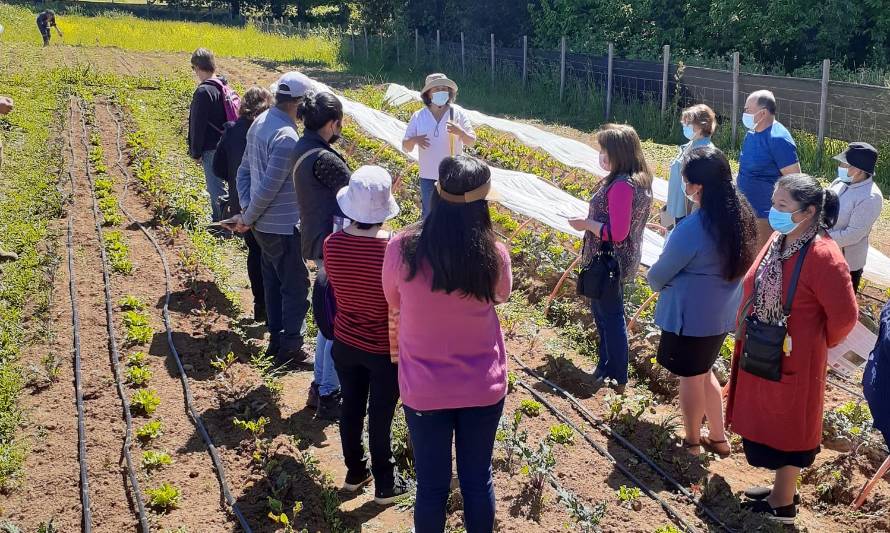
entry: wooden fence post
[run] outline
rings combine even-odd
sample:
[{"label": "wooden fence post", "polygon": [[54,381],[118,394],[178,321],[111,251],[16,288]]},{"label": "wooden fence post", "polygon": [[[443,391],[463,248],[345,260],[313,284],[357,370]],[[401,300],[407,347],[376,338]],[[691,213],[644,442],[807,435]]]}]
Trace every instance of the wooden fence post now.
[{"label": "wooden fence post", "polygon": [[608,46],[607,79],[606,98],[605,121],[610,120],[611,113],[612,97],[613,73],[613,69],[614,47],[613,43],[609,43]]},{"label": "wooden fence post", "polygon": [[492,87],[494,87],[495,79],[495,36],[493,32],[490,36],[491,58],[491,79]]},{"label": "wooden fence post", "polygon": [[369,58],[369,46],[367,28],[363,27],[364,44],[365,48],[365,52],[366,60],[370,59]]},{"label": "wooden fence post", "polygon": [[827,117],[827,104],[828,90],[830,75],[830,60],[824,58],[822,68],[822,80],[821,85],[820,108],[818,131],[818,150],[817,161],[821,161],[824,149],[824,142]]},{"label": "wooden fence post", "polygon": [[436,31],[436,60],[437,68],[441,68],[441,46],[440,31],[438,28]]},{"label": "wooden fence post", "polygon": [[462,76],[466,76],[465,48],[465,35],[463,31],[460,35],[461,41],[461,58]]},{"label": "wooden fence post", "polygon": [[566,37],[562,35],[561,39],[560,70],[560,87],[559,94],[560,102],[562,102],[564,97],[565,80],[566,62]]},{"label": "wooden fence post", "polygon": [[523,86],[527,85],[527,77],[528,71],[527,67],[528,55],[528,42],[527,35],[523,35],[523,57],[522,76]]},{"label": "wooden fence post", "polygon": [[396,60],[397,66],[400,67],[400,43],[399,34],[397,33],[395,34],[394,35],[395,42]]},{"label": "wooden fence post", "polygon": [[416,27],[415,30],[414,34],[415,38],[415,56],[414,61],[415,67],[418,63],[419,53],[419,31]]},{"label": "wooden fence post", "polygon": [[663,49],[663,68],[662,85],[661,112],[663,116],[666,112],[667,106],[668,79],[670,56],[670,45],[665,45]]},{"label": "wooden fence post", "polygon": [[349,35],[350,41],[351,55],[354,59],[356,55],[355,36],[351,31]]},{"label": "wooden fence post", "polygon": [[732,114],[731,123],[732,139],[731,146],[735,147],[737,144],[737,126],[740,119],[739,110],[739,89],[740,56],[739,52],[733,52],[732,79],[732,85],[733,89],[732,102]]},{"label": "wooden fence post", "polygon": [[384,37],[382,31],[379,35],[380,53],[381,57],[381,61],[383,61],[384,49]]}]

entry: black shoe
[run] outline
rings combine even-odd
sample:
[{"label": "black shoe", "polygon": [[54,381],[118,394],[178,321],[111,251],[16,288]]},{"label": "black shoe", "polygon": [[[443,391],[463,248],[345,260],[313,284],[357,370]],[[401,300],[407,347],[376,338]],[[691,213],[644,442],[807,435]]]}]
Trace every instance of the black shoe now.
[{"label": "black shoe", "polygon": [[[761,486],[748,488],[744,492],[745,497],[751,500],[765,500],[771,493],[772,487],[762,487]],[[793,499],[794,505],[800,505],[800,494],[796,492]]]},{"label": "black shoe", "polygon": [[279,352],[275,357],[276,366],[282,367],[286,370],[298,370],[307,368],[311,368],[314,364],[314,357],[310,357],[308,353],[302,348],[298,349]]},{"label": "black shoe", "polygon": [[371,481],[373,478],[372,474],[366,466],[362,471],[356,472],[348,471],[342,489],[348,492],[354,492],[360,489]]},{"label": "black shoe", "polygon": [[379,505],[388,505],[396,502],[406,496],[409,492],[409,488],[406,481],[400,476],[395,475],[393,486],[386,488],[375,487],[375,496],[374,501]]},{"label": "black shoe", "polygon": [[341,414],[341,396],[339,390],[331,394],[320,396],[317,410],[315,418],[320,420],[339,421]]},{"label": "black shoe", "polygon": [[765,517],[773,521],[783,524],[790,525],[794,524],[797,513],[797,507],[795,504],[774,508],[769,504],[767,500],[752,500],[741,503],[741,508],[750,512],[765,515]]},{"label": "black shoe", "polygon": [[318,408],[319,402],[319,389],[317,384],[313,381],[310,385],[309,391],[306,403],[307,407],[314,408]]}]

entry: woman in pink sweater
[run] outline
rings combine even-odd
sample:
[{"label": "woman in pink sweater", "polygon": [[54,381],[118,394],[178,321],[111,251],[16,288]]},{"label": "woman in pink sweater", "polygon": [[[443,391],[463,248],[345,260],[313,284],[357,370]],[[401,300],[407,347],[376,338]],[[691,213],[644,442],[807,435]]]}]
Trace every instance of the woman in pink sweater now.
[{"label": "woman in pink sweater", "polygon": [[456,450],[466,529],[470,533],[485,533],[493,531],[495,504],[491,467],[493,446],[506,392],[506,355],[503,337],[494,306],[508,300],[512,283],[510,256],[506,247],[495,239],[486,199],[491,191],[490,169],[483,163],[469,156],[448,157],[440,164],[437,194],[433,195],[431,213],[426,219],[392,239],[386,250],[383,271],[383,289],[392,313],[397,316],[397,344],[400,392],[414,449],[417,480],[415,533],[442,533],[445,524],[446,506],[451,481],[452,443]]}]

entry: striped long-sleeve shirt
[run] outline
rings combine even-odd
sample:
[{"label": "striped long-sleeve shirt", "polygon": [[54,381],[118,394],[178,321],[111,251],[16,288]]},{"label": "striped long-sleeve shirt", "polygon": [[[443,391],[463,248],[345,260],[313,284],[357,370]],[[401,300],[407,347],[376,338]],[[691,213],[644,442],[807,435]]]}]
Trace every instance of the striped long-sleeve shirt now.
[{"label": "striped long-sleeve shirt", "polygon": [[295,123],[287,113],[274,107],[256,117],[248,132],[246,150],[237,174],[237,187],[244,223],[261,232],[284,235],[292,235],[295,227],[299,222],[299,211],[296,194],[291,177],[296,160],[295,149],[298,139]]},{"label": "striped long-sleeve shirt", "polygon": [[323,253],[325,269],[334,292],[337,308],[334,325],[334,335],[338,341],[367,352],[389,356],[389,323],[388,306],[382,287],[382,268],[388,240],[354,235],[340,231],[330,235],[325,241]]}]

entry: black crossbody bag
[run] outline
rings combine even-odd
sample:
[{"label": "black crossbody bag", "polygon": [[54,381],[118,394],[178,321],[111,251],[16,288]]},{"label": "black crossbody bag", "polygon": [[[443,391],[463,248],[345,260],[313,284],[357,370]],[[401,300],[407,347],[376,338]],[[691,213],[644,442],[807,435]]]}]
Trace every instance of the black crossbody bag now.
[{"label": "black crossbody bag", "polygon": [[757,293],[757,286],[756,277],[753,291],[744,313],[744,346],[740,360],[740,367],[751,374],[768,380],[777,382],[781,380],[782,361],[785,351],[785,340],[787,336],[787,325],[803,262],[812,242],[811,239],[800,249],[783,307],[784,321],[783,325],[774,325],[759,321],[755,315],[748,316],[748,312],[753,304]]},{"label": "black crossbody bag", "polygon": [[[620,264],[615,254],[611,231],[605,223],[600,232],[601,243],[599,251],[583,269],[578,273],[577,294],[596,300],[620,297],[621,291],[621,269]],[[604,231],[608,231],[609,241],[602,239]]]}]

